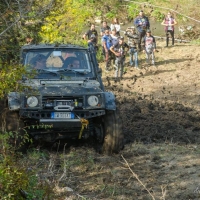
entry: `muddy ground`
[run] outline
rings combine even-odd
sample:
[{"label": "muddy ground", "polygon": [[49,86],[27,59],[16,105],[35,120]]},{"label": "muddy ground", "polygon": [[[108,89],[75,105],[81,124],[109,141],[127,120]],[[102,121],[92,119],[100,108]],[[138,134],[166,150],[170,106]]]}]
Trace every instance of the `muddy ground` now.
[{"label": "muddy ground", "polygon": [[26,166],[31,166],[37,173],[40,180],[44,180],[51,185],[56,193],[54,199],[63,200],[75,200],[79,199],[96,200],[146,200],[150,199],[169,200],[200,200],[200,99],[199,95],[200,91],[200,47],[186,43],[177,43],[172,47],[164,48],[165,44],[163,41],[157,41],[158,51],[156,54],[156,68],[152,66],[148,68],[145,64],[145,56],[141,52],[139,56],[141,69],[139,71],[126,65],[124,77],[120,82],[115,82],[113,78],[114,70],[108,73],[104,72],[103,62],[101,65],[103,72],[103,78],[106,89],[115,93],[123,124],[123,130],[125,137],[125,148],[118,154],[108,156],[97,153],[91,145],[86,144],[64,148],[62,152],[52,151],[48,149],[36,149],[35,157],[32,153],[26,155],[20,162]]}]

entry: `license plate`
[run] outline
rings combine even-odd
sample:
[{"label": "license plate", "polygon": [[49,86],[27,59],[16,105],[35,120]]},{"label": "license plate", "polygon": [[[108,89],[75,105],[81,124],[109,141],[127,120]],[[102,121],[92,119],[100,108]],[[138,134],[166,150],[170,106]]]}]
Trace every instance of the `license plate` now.
[{"label": "license plate", "polygon": [[68,112],[52,112],[51,114],[51,118],[54,119],[74,119],[74,113]]}]

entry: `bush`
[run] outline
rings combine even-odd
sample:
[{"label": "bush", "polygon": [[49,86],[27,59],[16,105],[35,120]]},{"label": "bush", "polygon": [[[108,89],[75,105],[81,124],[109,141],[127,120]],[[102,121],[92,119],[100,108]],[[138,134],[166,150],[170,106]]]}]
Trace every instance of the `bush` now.
[{"label": "bush", "polygon": [[34,199],[41,200],[45,198],[50,199],[53,193],[50,186],[45,182],[41,182],[34,171],[29,169],[31,168],[20,162],[21,161],[20,157],[23,155],[15,151],[15,147],[12,145],[10,145],[10,141],[12,140],[14,136],[12,132],[4,133],[4,134],[0,133],[0,194],[1,200],[17,200],[26,199],[30,200]]}]

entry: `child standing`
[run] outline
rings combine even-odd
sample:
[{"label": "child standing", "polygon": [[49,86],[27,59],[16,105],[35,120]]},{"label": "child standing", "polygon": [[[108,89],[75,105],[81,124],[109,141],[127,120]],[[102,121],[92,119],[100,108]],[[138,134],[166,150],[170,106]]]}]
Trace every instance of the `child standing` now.
[{"label": "child standing", "polygon": [[156,50],[156,43],[155,38],[151,35],[151,31],[149,30],[147,30],[146,35],[144,38],[144,48],[143,52],[146,53],[146,60],[148,65],[150,65],[150,61],[152,65],[155,66],[155,58],[154,53]]}]

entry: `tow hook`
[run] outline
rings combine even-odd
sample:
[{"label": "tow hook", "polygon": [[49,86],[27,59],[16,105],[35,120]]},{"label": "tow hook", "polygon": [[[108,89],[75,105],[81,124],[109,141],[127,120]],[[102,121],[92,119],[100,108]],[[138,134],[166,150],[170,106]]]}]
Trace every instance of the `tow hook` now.
[{"label": "tow hook", "polygon": [[81,139],[82,135],[84,129],[88,127],[89,121],[83,118],[80,119],[82,125],[79,135],[78,139]]}]

